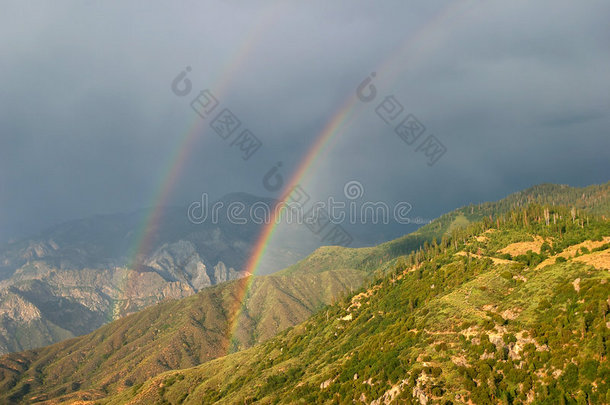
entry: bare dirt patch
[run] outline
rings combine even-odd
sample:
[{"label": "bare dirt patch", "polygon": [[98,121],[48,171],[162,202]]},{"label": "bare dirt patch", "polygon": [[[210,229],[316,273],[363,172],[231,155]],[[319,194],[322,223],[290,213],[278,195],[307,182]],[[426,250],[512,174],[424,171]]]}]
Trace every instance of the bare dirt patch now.
[{"label": "bare dirt patch", "polygon": [[513,320],[517,318],[522,310],[518,308],[514,308],[512,309],[508,309],[502,312],[501,315],[504,319]]},{"label": "bare dirt patch", "polygon": [[513,261],[509,260],[492,257],[488,256],[484,256],[472,253],[461,251],[456,253],[457,255],[464,256],[469,256],[474,257],[480,259],[488,258],[491,259],[494,264],[507,264],[514,263]]},{"label": "bare dirt patch", "polygon": [[540,249],[545,240],[541,237],[537,235],[534,237],[534,241],[518,242],[510,244],[504,248],[498,251],[501,253],[507,253],[512,256],[516,256],[520,255],[525,254],[530,250],[535,253],[540,253]]},{"label": "bare dirt patch", "polygon": [[[603,245],[606,243],[610,242],[610,236],[606,236],[600,241],[594,241],[588,240],[579,244],[574,245],[570,246],[560,253],[549,258],[544,261],[537,266],[536,269],[539,269],[549,265],[554,264],[558,257],[562,257],[568,259],[575,256],[580,249],[584,247],[590,250],[594,249]],[[577,259],[583,258],[601,253],[607,252],[607,250],[602,252],[596,252],[592,254],[583,255],[575,259],[576,260],[590,264],[598,268],[607,268],[609,267],[603,267],[604,261],[603,257],[601,264],[598,259],[596,263],[603,266],[600,267],[592,263],[585,261],[590,259],[580,260]],[[605,261],[605,265],[607,266],[607,261]]]},{"label": "bare dirt patch", "polygon": [[374,292],[381,288],[381,286],[377,285],[376,285],[364,292],[358,294],[352,297],[351,301],[351,305],[349,306],[347,310],[350,311],[353,309],[357,309],[361,307],[362,303],[361,301],[366,299],[372,296]]},{"label": "bare dirt patch", "polygon": [[580,262],[591,265],[598,269],[603,269],[610,270],[610,250],[605,250],[600,252],[596,252],[577,257],[572,260]]}]

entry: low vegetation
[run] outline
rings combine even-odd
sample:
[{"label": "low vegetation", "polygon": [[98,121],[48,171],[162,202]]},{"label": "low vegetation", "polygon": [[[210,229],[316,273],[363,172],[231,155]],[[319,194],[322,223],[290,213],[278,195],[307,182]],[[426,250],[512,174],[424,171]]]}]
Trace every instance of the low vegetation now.
[{"label": "low vegetation", "polygon": [[[107,398],[99,403],[123,403],[134,400],[139,403],[352,403],[357,402],[515,404],[606,403],[610,402],[610,301],[610,274],[606,268],[587,265],[574,257],[537,269],[539,263],[580,243],[600,241],[610,234],[610,221],[566,207],[533,206],[520,209],[455,230],[451,235],[430,243],[415,252],[391,260],[391,270],[361,289],[320,311],[309,320],[260,345],[190,369],[163,374],[132,390]],[[547,244],[537,253],[530,251],[510,258],[500,252],[510,244],[540,240]],[[494,263],[493,258],[503,256],[507,263]],[[609,248],[601,244],[599,253]],[[580,258],[594,253],[581,253]]]},{"label": "low vegetation", "polygon": [[[353,249],[325,246],[304,260],[273,276],[255,277],[232,339],[228,341],[232,310],[238,297],[239,282],[223,283],[186,299],[163,303],[105,326],[91,334],[41,349],[0,357],[0,402],[39,401],[101,403],[355,403],[608,403],[609,304],[610,286],[608,267],[610,224],[606,217],[610,211],[608,184],[578,190],[552,185],[538,186],[497,202],[468,206],[445,215],[416,232],[373,248]],[[555,201],[570,203],[566,206],[557,205]]]}]

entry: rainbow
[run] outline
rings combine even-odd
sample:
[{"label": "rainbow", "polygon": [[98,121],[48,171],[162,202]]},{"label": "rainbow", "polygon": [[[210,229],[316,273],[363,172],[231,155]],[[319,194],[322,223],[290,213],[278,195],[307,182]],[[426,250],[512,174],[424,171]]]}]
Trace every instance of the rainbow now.
[{"label": "rainbow", "polygon": [[[145,214],[145,219],[138,230],[132,255],[131,265],[137,269],[139,259],[147,257],[153,247],[153,243],[163,215],[163,208],[166,204],[189,156],[193,143],[202,133],[203,120],[197,117],[189,128],[180,138],[176,147],[170,156],[158,189],[152,199],[153,203]],[[330,146],[330,141],[347,128],[350,121],[355,115],[356,108],[360,103],[354,92],[346,99],[328,121],[311,146],[290,178],[277,201],[281,203],[289,196],[295,186],[302,182],[314,164]],[[234,304],[229,310],[227,345],[227,352],[237,330],[238,322],[245,300],[261,261],[279,223],[278,218],[272,218],[263,228],[253,248],[244,270],[247,276],[235,281]],[[461,6],[472,0],[455,0],[439,12],[436,16],[421,27],[417,33],[409,38],[375,70],[379,77],[379,72],[386,72],[385,76],[391,81],[397,78],[406,69],[396,69],[390,72],[393,62],[400,56],[404,55],[427,37],[432,41],[431,35],[440,24],[446,21],[448,17],[457,14]],[[215,95],[220,96],[224,94],[232,76],[255,48],[267,27],[271,26],[271,21],[277,16],[279,8],[274,6],[256,26],[252,35],[248,35],[246,41],[233,56],[226,68]],[[409,58],[409,67],[413,66],[414,60]],[[272,216],[276,215],[275,209]]]},{"label": "rainbow", "polygon": [[[360,102],[354,92],[350,95],[327,123],[303,158],[284,189],[281,196],[278,200],[278,204],[285,201],[296,185],[302,182],[312,166],[319,158],[321,153],[328,148],[329,141],[345,129],[349,120],[353,117],[355,108]],[[253,249],[245,269],[247,276],[237,280],[234,298],[234,304],[230,310],[227,344],[226,352],[228,353],[232,341],[236,335],[240,315],[244,308],[246,296],[253,282],[260,263],[280,221],[276,219],[277,210],[273,210],[272,217],[264,227]],[[377,68],[374,72],[383,72],[389,70],[395,59],[409,51],[424,38],[429,35],[443,22],[450,16],[456,14],[458,10],[463,4],[468,3],[468,0],[461,0],[450,4],[442,10],[415,35],[406,40],[398,51],[394,53]],[[395,80],[398,75],[406,69],[396,71],[389,75],[391,80]]]},{"label": "rainbow", "polygon": [[[185,132],[180,136],[164,170],[158,187],[153,194],[151,203],[144,213],[144,218],[136,231],[133,245],[130,251],[130,259],[127,267],[138,270],[142,261],[151,253],[154,246],[154,240],[163,218],[163,210],[167,203],[189,157],[193,145],[197,138],[205,134],[205,128],[207,121],[201,119],[198,115],[194,114],[194,119]],[[264,12],[263,16],[248,34],[243,44],[235,51],[221,70],[222,76],[212,82],[219,83],[213,87],[215,96],[220,97],[226,94],[233,76],[256,48],[264,34],[271,26],[285,4],[280,1],[271,6]],[[125,273],[119,283],[119,289],[124,295],[129,281],[129,275]],[[112,314],[119,313],[120,299],[113,302]]]},{"label": "rainbow", "polygon": [[[151,199],[153,202],[148,209],[135,238],[135,248],[133,248],[131,266],[137,266],[139,258],[146,257],[151,250],[154,237],[162,219],[163,209],[167,203],[188,159],[193,144],[197,138],[205,134],[204,127],[209,123],[195,114],[193,121],[189,127],[179,139],[176,147],[171,154],[158,188]],[[280,7],[269,7],[267,11],[247,36],[247,39],[233,55],[221,70],[223,76],[213,82],[218,83],[214,88],[214,95],[220,97],[227,93],[232,76],[247,59],[254,49],[279,12]]]},{"label": "rainbow", "polygon": [[[235,299],[233,307],[228,311],[229,315],[229,332],[227,342],[229,346],[237,330],[238,322],[239,317],[242,311],[246,296],[254,280],[254,276],[257,270],[277,226],[281,221],[277,220],[278,210],[273,209],[269,223],[264,225],[260,235],[252,250],[252,254],[246,264],[245,271],[247,276],[236,281]],[[309,150],[302,160],[299,166],[285,187],[280,197],[277,201],[278,204],[285,201],[293,190],[305,176],[310,168],[317,160],[320,156],[321,152],[327,147],[329,142],[341,129],[346,127],[346,124],[352,115],[354,102],[351,97],[344,105],[325,126],[323,130],[316,139],[313,146]]]}]

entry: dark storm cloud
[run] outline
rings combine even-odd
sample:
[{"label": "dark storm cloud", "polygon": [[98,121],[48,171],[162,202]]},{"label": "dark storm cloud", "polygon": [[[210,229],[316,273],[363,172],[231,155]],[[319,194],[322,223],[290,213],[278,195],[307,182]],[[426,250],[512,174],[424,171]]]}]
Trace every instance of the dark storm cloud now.
[{"label": "dark storm cloud", "polygon": [[17,2],[7,4],[0,18],[0,77],[2,81],[0,125],[0,237],[89,214],[133,210],[151,203],[176,147],[197,117],[187,104],[193,96],[179,98],[170,91],[170,82],[187,64],[195,91],[208,87],[264,142],[261,151],[246,163],[203,122],[168,203],[185,205],[205,192],[217,196],[236,190],[268,195],[260,180],[274,163],[281,161],[287,178],[322,128],[368,74],[389,60],[387,69],[378,72],[376,86],[381,96],[394,94],[449,150],[435,166],[427,167],[424,156],[402,142],[375,114],[374,105],[356,104],[356,115],[320,158],[308,182],[308,190],[320,197],[341,195],[345,181],[357,179],[365,186],[369,200],[411,201],[416,216],[431,217],[471,201],[495,199],[535,183],[554,182],[581,185],[608,181],[608,109],[610,105],[608,4],[603,2],[512,2],[508,3],[458,2],[261,2],[185,2],[173,8],[159,2],[121,4],[121,9],[107,4],[84,5],[78,2],[58,2],[34,9]]}]

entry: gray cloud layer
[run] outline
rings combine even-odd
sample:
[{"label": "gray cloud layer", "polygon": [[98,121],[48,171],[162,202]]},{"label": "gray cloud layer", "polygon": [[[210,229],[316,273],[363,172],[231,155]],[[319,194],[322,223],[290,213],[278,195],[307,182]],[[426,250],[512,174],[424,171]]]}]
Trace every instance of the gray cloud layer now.
[{"label": "gray cloud layer", "polygon": [[98,213],[128,211],[151,204],[178,144],[197,117],[188,105],[191,97],[179,98],[170,91],[171,80],[188,64],[194,89],[210,88],[265,145],[247,162],[203,122],[167,203],[186,205],[205,192],[217,196],[236,190],[271,196],[261,184],[262,175],[279,160],[287,178],[327,122],[368,74],[377,69],[375,83],[380,96],[393,95],[447,146],[448,152],[434,167],[427,166],[424,156],[402,142],[375,113],[375,104],[356,103],[348,126],[328,144],[305,183],[309,191],[320,198],[342,194],[344,183],[355,178],[365,185],[367,200],[410,201],[414,215],[433,217],[465,203],[498,198],[541,181],[580,185],[608,181],[610,81],[607,71],[610,64],[610,4],[602,1],[474,2],[336,1],[281,2],[193,1],[171,6],[160,2],[123,2],[121,6],[62,1],[35,8],[16,2],[4,4],[0,22],[0,81],[0,239],[68,219]]}]

